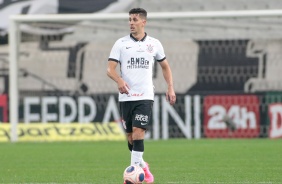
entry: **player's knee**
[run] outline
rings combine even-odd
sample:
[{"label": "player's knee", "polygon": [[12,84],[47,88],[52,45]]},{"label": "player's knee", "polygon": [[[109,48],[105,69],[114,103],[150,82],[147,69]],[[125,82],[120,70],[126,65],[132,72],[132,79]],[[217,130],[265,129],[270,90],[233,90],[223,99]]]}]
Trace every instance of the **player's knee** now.
[{"label": "player's knee", "polygon": [[145,134],[145,130],[141,128],[133,127],[133,132],[132,136],[133,140],[139,140],[144,139]]}]

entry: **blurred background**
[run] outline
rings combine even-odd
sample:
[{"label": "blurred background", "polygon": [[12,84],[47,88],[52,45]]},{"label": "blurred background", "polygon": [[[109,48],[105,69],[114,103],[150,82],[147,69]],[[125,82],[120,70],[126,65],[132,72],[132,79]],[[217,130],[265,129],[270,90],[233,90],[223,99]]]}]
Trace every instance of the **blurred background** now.
[{"label": "blurred background", "polygon": [[[236,14],[232,17],[176,18],[150,19],[150,12],[213,12],[266,10],[273,11],[282,8],[282,1],[270,0],[156,0],[60,0],[0,0],[0,117],[1,141],[5,142],[10,141],[9,122],[9,99],[13,98],[9,93],[9,16],[17,14],[32,15],[44,14],[127,13],[131,8],[142,7],[148,11],[148,23],[145,31],[162,42],[173,73],[175,90],[177,94],[177,102],[172,108],[165,100],[166,84],[163,79],[161,69],[156,64],[153,78],[156,89],[156,94],[151,126],[145,137],[153,140],[177,138],[193,139],[208,138],[282,138],[282,79],[280,75],[282,68],[282,21],[281,16],[271,16],[241,17]],[[94,21],[90,20],[53,22],[40,21],[29,23],[21,23],[18,28],[20,39],[16,42],[19,48],[18,57],[18,65],[19,115],[19,127],[19,141],[95,140],[114,139],[125,139],[120,128],[116,84],[106,76],[107,60],[112,46],[117,39],[129,33],[128,20],[109,20],[103,19]],[[65,139],[59,137],[65,127],[88,126],[88,134],[79,129],[85,137],[70,135]]]}]

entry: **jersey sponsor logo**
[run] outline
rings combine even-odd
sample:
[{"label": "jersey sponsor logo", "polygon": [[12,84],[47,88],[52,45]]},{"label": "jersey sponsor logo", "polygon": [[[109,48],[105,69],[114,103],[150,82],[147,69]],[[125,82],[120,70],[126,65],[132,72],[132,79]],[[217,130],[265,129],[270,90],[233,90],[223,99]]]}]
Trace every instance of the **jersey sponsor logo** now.
[{"label": "jersey sponsor logo", "polygon": [[144,95],[144,93],[133,93],[128,95],[129,97],[132,96],[139,97]]},{"label": "jersey sponsor logo", "polygon": [[141,123],[141,125],[144,125],[145,121],[147,125],[148,121],[148,118],[149,120],[148,115],[138,114],[136,114],[135,119],[135,120],[139,121],[143,121]]},{"label": "jersey sponsor logo", "polygon": [[130,49],[132,47],[126,47],[126,49]]},{"label": "jersey sponsor logo", "polygon": [[139,58],[134,58],[132,57],[129,61],[128,59],[127,65],[127,69],[138,69],[140,68],[149,69],[149,60],[147,60],[144,58],[143,57]]}]

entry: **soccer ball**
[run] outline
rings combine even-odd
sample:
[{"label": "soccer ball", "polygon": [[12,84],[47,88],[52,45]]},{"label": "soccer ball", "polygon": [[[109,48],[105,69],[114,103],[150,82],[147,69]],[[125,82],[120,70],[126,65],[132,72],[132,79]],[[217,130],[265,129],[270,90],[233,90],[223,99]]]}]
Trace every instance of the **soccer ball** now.
[{"label": "soccer ball", "polygon": [[125,169],[123,174],[123,178],[126,184],[140,184],[144,181],[145,177],[145,174],[142,168],[138,166],[134,165],[130,165],[132,166],[129,166]]}]

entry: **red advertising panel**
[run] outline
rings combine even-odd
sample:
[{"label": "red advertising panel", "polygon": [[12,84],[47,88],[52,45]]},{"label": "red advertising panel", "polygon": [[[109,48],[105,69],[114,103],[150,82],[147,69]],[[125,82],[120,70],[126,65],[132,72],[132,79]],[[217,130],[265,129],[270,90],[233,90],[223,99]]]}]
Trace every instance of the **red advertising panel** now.
[{"label": "red advertising panel", "polygon": [[0,95],[0,122],[8,122],[8,108],[7,95]]},{"label": "red advertising panel", "polygon": [[212,95],[204,97],[204,133],[206,137],[211,138],[247,138],[258,137],[260,129],[259,124],[260,120],[259,111],[259,100],[257,96],[253,95]]},{"label": "red advertising panel", "polygon": [[269,135],[270,138],[281,138],[282,136],[282,103],[272,103],[274,104],[269,104],[268,108],[268,112],[270,120],[270,124]]}]

